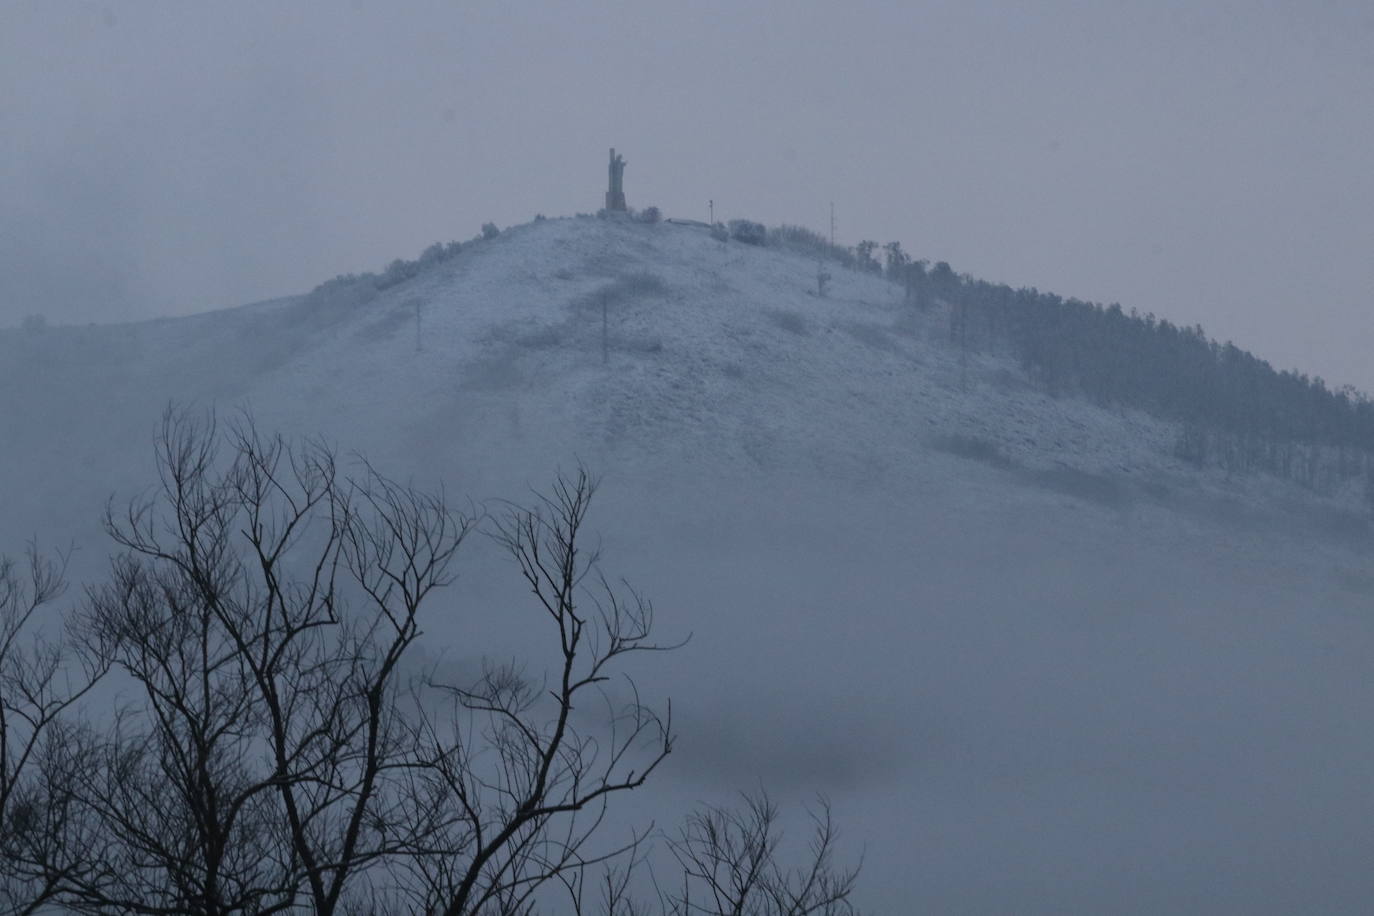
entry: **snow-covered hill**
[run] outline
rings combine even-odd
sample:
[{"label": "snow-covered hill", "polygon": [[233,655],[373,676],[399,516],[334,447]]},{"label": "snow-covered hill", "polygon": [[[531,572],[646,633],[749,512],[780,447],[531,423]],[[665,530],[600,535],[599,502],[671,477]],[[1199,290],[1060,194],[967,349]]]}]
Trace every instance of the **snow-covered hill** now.
[{"label": "snow-covered hill", "polygon": [[[597,516],[611,565],[655,598],[666,635],[694,632],[694,641],[642,677],[674,695],[683,733],[662,806],[766,783],[787,797],[829,793],[849,837],[868,847],[863,900],[875,909],[948,912],[1353,912],[1374,890],[1365,862],[1374,844],[1366,667],[1374,638],[1369,530],[1357,506],[1305,494],[1276,481],[1199,472],[1172,457],[1176,431],[1165,421],[1038,393],[1003,354],[959,354],[940,311],[913,312],[889,283],[838,268],[825,298],[816,295],[816,263],[799,254],[719,241],[699,227],[582,218],[540,221],[508,230],[369,298],[334,289],[188,318],[131,325],[0,332],[0,551],[16,552],[33,533],[50,545],[76,539],[81,574],[95,574],[107,549],[94,524],[107,496],[134,492],[152,481],[150,437],[168,399],[253,412],[262,427],[326,437],[395,475],[470,497],[519,496],[579,460],[605,478]],[[471,636],[504,593],[479,546],[453,596],[458,612],[430,626],[430,650],[468,657],[488,647]]]}]

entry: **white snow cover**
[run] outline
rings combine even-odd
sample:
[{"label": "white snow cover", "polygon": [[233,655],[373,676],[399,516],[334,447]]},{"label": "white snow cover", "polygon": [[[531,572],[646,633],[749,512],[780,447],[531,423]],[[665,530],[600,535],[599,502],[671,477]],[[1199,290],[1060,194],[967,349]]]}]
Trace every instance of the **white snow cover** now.
[{"label": "white snow cover", "polygon": [[[167,401],[253,411],[261,427],[328,439],[421,486],[443,485],[454,498],[521,497],[580,460],[605,479],[596,514],[610,566],[656,600],[664,638],[694,633],[689,646],[636,673],[644,688],[673,697],[682,740],[658,792],[630,814],[669,823],[685,804],[765,783],[787,802],[826,792],[854,849],[867,849],[860,903],[876,911],[1064,913],[1354,912],[1374,894],[1370,728],[1373,571],[1366,524],[1355,500],[1309,495],[1279,481],[1196,471],[1174,459],[1171,423],[1036,392],[1006,353],[959,354],[939,309],[917,314],[880,278],[835,268],[826,298],[815,295],[816,262],[800,254],[719,241],[697,226],[576,217],[519,225],[359,304],[304,295],[181,319],[0,334],[0,551],[17,553],[32,534],[48,545],[77,544],[76,573],[98,576],[108,550],[95,523],[109,495],[130,496],[153,482],[151,435]],[[427,651],[462,664],[486,651],[522,652],[517,626],[502,621],[521,599],[490,549],[477,545],[428,630]]]}]

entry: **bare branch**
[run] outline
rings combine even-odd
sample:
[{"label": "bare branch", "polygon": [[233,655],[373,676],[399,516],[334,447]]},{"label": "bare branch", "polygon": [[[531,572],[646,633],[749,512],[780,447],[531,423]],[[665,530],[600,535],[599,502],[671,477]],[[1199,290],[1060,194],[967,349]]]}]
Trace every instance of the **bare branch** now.
[{"label": "bare branch", "polygon": [[108,666],[61,637],[60,621],[43,620],[40,612],[63,594],[69,551],[48,558],[31,542],[23,566],[0,556],[0,914],[37,912],[58,895],[60,874],[81,866],[64,848],[72,843],[67,821],[68,776],[53,764],[68,730],[63,720],[103,676]]}]

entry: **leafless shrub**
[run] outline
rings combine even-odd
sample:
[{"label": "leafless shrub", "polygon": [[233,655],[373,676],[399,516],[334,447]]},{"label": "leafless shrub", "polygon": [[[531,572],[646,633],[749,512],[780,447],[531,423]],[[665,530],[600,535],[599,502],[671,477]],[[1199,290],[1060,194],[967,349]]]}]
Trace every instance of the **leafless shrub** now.
[{"label": "leafless shrub", "polygon": [[669,848],[682,869],[680,886],[660,891],[661,909],[669,916],[738,916],[743,913],[752,916],[846,916],[855,912],[850,900],[860,868],[838,868],[832,863],[837,835],[828,804],[823,798],[811,815],[813,829],[807,858],[796,868],[786,868],[778,849],[782,840],[777,808],[764,792],[743,795],[739,808],[705,807],[691,816],[676,838],[669,839]]}]

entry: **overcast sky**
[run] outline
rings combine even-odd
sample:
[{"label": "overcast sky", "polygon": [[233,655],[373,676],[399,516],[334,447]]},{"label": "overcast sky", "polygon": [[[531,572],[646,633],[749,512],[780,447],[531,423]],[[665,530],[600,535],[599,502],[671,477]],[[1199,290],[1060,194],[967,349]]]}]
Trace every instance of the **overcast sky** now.
[{"label": "overcast sky", "polygon": [[909,251],[983,278],[1152,311],[1247,347],[1276,363],[1373,390],[1374,276],[1374,5],[1366,0],[1203,2],[693,0],[616,2],[502,0],[180,3],[5,0],[0,22],[0,326],[39,312],[55,322],[111,321],[205,310],[305,290],[337,273],[373,269],[439,240],[471,238],[482,224],[594,211],[602,204],[608,146],[625,154],[629,205],[658,204],[668,215],[738,217],[826,229],[834,201],[840,242],[901,240]]}]

